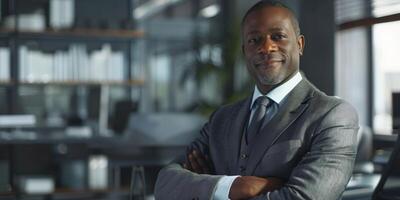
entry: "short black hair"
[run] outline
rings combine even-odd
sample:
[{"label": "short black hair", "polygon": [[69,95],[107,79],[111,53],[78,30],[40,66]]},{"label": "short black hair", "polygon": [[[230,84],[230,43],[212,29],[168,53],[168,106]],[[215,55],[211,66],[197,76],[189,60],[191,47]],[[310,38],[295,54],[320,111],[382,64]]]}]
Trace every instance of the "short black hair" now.
[{"label": "short black hair", "polygon": [[243,25],[248,15],[254,11],[259,10],[265,7],[279,7],[287,9],[290,12],[291,16],[291,21],[295,31],[295,32],[298,37],[301,33],[298,20],[295,15],[292,9],[283,3],[283,2],[275,0],[262,0],[258,2],[249,9],[248,9],[243,18],[241,23],[243,28]]}]

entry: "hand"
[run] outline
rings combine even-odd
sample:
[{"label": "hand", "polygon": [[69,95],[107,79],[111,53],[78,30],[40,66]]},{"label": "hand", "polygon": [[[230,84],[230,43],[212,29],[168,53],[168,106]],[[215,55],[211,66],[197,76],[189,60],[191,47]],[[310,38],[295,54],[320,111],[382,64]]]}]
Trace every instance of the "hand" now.
[{"label": "hand", "polygon": [[211,162],[207,156],[205,156],[201,153],[199,151],[193,150],[187,155],[187,162],[183,164],[183,167],[186,169],[199,174],[210,174],[211,172],[212,166]]},{"label": "hand", "polygon": [[247,199],[255,197],[263,193],[277,189],[278,189],[283,185],[283,181],[281,179],[275,178],[262,178],[254,176],[243,176],[236,178],[232,184],[229,194],[229,198],[234,200],[237,199]]}]

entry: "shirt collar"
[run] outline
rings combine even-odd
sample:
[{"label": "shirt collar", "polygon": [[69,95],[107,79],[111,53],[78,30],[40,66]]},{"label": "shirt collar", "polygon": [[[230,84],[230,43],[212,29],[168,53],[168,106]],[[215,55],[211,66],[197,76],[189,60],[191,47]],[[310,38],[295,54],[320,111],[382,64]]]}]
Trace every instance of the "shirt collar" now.
[{"label": "shirt collar", "polygon": [[[269,92],[265,95],[279,105],[285,97],[285,96],[291,92],[294,88],[302,79],[300,72],[297,72],[294,76],[281,85],[275,88],[271,91]],[[255,101],[258,97],[263,96],[263,95],[255,85],[252,101],[250,108],[251,109]]]}]

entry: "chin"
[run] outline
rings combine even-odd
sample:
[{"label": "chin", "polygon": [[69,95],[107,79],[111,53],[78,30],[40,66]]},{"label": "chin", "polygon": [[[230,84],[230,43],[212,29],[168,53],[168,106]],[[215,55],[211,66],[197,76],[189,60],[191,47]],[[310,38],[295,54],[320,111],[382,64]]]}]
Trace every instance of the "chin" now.
[{"label": "chin", "polygon": [[258,82],[262,84],[263,85],[269,85],[269,86],[281,84],[280,83],[285,80],[284,79],[283,77],[275,76],[258,76]]},{"label": "chin", "polygon": [[279,80],[272,79],[268,79],[262,78],[264,79],[259,79],[259,82],[263,85],[267,85],[271,86],[279,84],[281,81]]}]

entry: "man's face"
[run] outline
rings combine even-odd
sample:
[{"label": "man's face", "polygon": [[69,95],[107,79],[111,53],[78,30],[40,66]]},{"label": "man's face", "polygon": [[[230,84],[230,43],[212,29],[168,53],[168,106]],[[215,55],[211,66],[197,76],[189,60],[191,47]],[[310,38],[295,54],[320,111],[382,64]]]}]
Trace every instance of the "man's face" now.
[{"label": "man's face", "polygon": [[304,44],[304,36],[297,36],[291,20],[291,14],[287,9],[279,7],[265,7],[251,12],[244,21],[242,33],[243,35],[243,44],[242,48],[244,53],[248,70],[253,78],[254,78],[258,87],[261,92],[266,93],[271,89],[283,82],[296,73],[299,68],[299,58],[302,53]]}]

